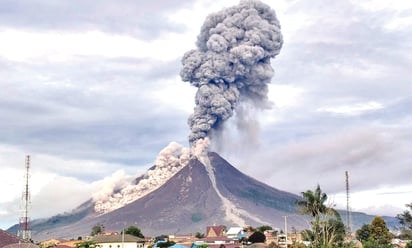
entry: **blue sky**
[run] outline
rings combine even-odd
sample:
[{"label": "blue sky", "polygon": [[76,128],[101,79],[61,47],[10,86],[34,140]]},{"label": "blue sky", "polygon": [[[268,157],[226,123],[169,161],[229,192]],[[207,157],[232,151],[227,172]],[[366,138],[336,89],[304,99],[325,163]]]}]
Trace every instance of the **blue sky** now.
[{"label": "blue sky", "polygon": [[[193,109],[195,89],[180,79],[181,58],[186,51],[195,48],[196,37],[207,14],[237,4],[239,1],[168,1],[155,0],[149,1],[68,1],[35,0],[29,1],[0,1],[0,159],[1,169],[0,228],[6,229],[19,219],[25,156],[31,154],[31,217],[38,218],[69,211],[87,199],[105,183],[140,174],[150,167],[160,150],[173,141],[188,146],[187,136],[189,132],[187,119]],[[394,215],[403,211],[406,204],[412,202],[411,165],[412,79],[412,4],[405,1],[388,2],[383,0],[357,1],[294,1],[265,1],[275,10],[281,24],[284,42],[281,52],[272,62],[275,73],[268,91],[272,107],[254,115],[254,141],[245,142],[241,132],[229,120],[225,127],[224,143],[217,151],[240,170],[274,187],[298,194],[319,184],[329,196],[331,203],[346,209],[344,171],[350,171],[351,209],[376,214]]]}]

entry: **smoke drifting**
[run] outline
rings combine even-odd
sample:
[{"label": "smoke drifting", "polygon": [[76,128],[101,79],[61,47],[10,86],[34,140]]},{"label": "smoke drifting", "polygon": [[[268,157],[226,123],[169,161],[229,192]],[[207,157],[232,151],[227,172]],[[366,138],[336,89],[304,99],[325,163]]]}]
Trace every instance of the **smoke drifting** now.
[{"label": "smoke drifting", "polygon": [[174,142],[172,142],[160,152],[157,157],[153,167],[144,174],[136,184],[132,182],[131,178],[126,178],[123,172],[116,172],[112,177],[104,179],[100,191],[93,195],[93,199],[95,202],[95,211],[101,214],[109,212],[124,206],[152,192],[163,185],[168,180],[185,166],[188,164],[190,157],[190,150]]},{"label": "smoke drifting", "polygon": [[[197,49],[186,52],[182,59],[183,66],[180,75],[183,80],[198,88],[195,98],[195,108],[188,121],[191,131],[188,139],[192,145],[199,140],[209,136],[211,130],[217,130],[221,124],[232,116],[240,102],[251,102],[255,108],[265,108],[269,106],[267,94],[270,81],[273,75],[273,71],[269,60],[279,54],[283,41],[278,20],[274,11],[268,5],[256,0],[244,0],[238,5],[210,15],[206,19],[202,27],[196,43]],[[242,112],[236,112],[238,117],[242,120]]]}]

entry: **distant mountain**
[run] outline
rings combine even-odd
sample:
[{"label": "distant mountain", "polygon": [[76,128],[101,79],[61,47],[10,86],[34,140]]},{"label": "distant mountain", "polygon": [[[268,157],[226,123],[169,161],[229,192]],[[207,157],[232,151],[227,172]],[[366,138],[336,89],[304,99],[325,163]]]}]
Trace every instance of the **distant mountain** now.
[{"label": "distant mountain", "polygon": [[[92,200],[86,202],[70,213],[55,216],[47,219],[33,221],[31,226],[34,240],[40,240],[48,238],[74,238],[87,236],[95,225],[102,224],[106,230],[114,230],[119,231],[131,225],[138,226],[146,236],[154,236],[164,234],[186,234],[205,231],[206,226],[213,225],[240,226],[249,225],[253,226],[268,225],[281,228],[284,226],[284,216],[288,216],[288,226],[300,230],[308,227],[307,221],[302,217],[296,214],[295,202],[299,196],[273,188],[244,174],[231,165],[216,153],[209,152],[206,160],[202,162],[196,158],[192,158],[183,166],[177,172],[173,173],[154,189],[145,189],[145,194],[128,189],[121,194],[141,194],[140,198],[124,205],[118,205],[116,209],[109,205],[104,212],[96,210],[96,202]],[[373,217],[359,213],[352,215],[354,219],[362,219],[362,223],[370,223]],[[133,183],[138,184],[143,180],[149,180],[149,176],[143,176],[136,179]],[[150,169],[149,175],[160,169],[155,166]],[[8,230],[17,232],[17,225]],[[129,195],[122,195],[121,199],[133,197]],[[100,203],[103,207],[106,203]]]}]

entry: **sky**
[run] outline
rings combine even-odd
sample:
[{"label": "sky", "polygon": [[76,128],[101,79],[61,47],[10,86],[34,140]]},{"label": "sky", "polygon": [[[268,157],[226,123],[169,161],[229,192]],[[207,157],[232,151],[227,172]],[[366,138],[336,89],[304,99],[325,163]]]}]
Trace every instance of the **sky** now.
[{"label": "sky", "polygon": [[[193,110],[196,88],[180,79],[181,59],[185,52],[193,49],[202,24],[208,14],[238,4],[236,0],[188,0],[116,1],[42,0],[20,1],[0,0],[0,219],[0,228],[5,229],[18,222],[21,215],[26,155],[30,155],[30,219],[44,218],[69,211],[88,199],[106,184],[140,175],[152,165],[158,153],[172,141],[189,147],[187,119]],[[227,122],[224,144],[216,148],[221,155],[241,171],[273,187],[297,194],[320,185],[329,198],[329,204],[346,210],[345,170],[349,172],[350,206],[353,211],[361,211],[369,214],[394,216],[406,210],[405,204],[412,203],[412,126],[412,52],[412,3],[405,1],[361,0],[315,0],[311,1],[273,0],[265,2],[275,10],[281,26],[284,42],[281,53],[271,62],[275,72],[269,87],[270,107],[251,116],[255,122],[253,140],[246,140],[232,122]]]}]

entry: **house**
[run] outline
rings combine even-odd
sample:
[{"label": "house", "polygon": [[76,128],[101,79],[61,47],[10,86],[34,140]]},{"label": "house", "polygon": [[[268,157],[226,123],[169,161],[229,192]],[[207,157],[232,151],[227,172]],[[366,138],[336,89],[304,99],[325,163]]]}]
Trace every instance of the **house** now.
[{"label": "house", "polygon": [[91,239],[96,243],[96,247],[101,248],[144,248],[145,246],[146,241],[144,238],[140,238],[132,235],[127,234],[121,235],[122,234],[118,234],[114,235],[101,235],[95,236]]},{"label": "house", "polygon": [[206,229],[206,237],[222,237],[224,233],[225,227],[223,226],[207,226]]},{"label": "house", "polygon": [[65,246],[67,246],[71,248],[75,248],[77,244],[83,242],[83,240],[73,240],[65,241],[61,240],[59,244],[58,242],[58,245]]},{"label": "house", "polygon": [[0,248],[38,248],[38,246],[32,243],[21,239],[15,235],[12,234],[7,232],[0,229]]},{"label": "house", "polygon": [[247,237],[246,236],[246,234],[242,227],[231,227],[226,233],[227,238],[235,239],[239,239]]},{"label": "house", "polygon": [[189,247],[197,238],[195,237],[191,234],[187,234],[185,235],[169,235],[168,239],[171,241],[175,242],[177,244],[183,245]]},{"label": "house", "polygon": [[42,247],[49,247],[56,246],[62,242],[64,242],[64,240],[54,239],[48,239],[50,240],[45,240],[39,243],[39,246]]},{"label": "house", "polygon": [[[219,226],[206,226],[206,233],[205,237],[196,241],[192,243],[191,248],[196,248],[201,245],[206,244],[210,248],[236,248],[241,246],[239,240],[238,235],[240,236],[244,235],[243,228],[233,228],[228,230],[228,232],[225,232],[226,227],[221,225]],[[229,233],[229,236],[226,235]]]}]

